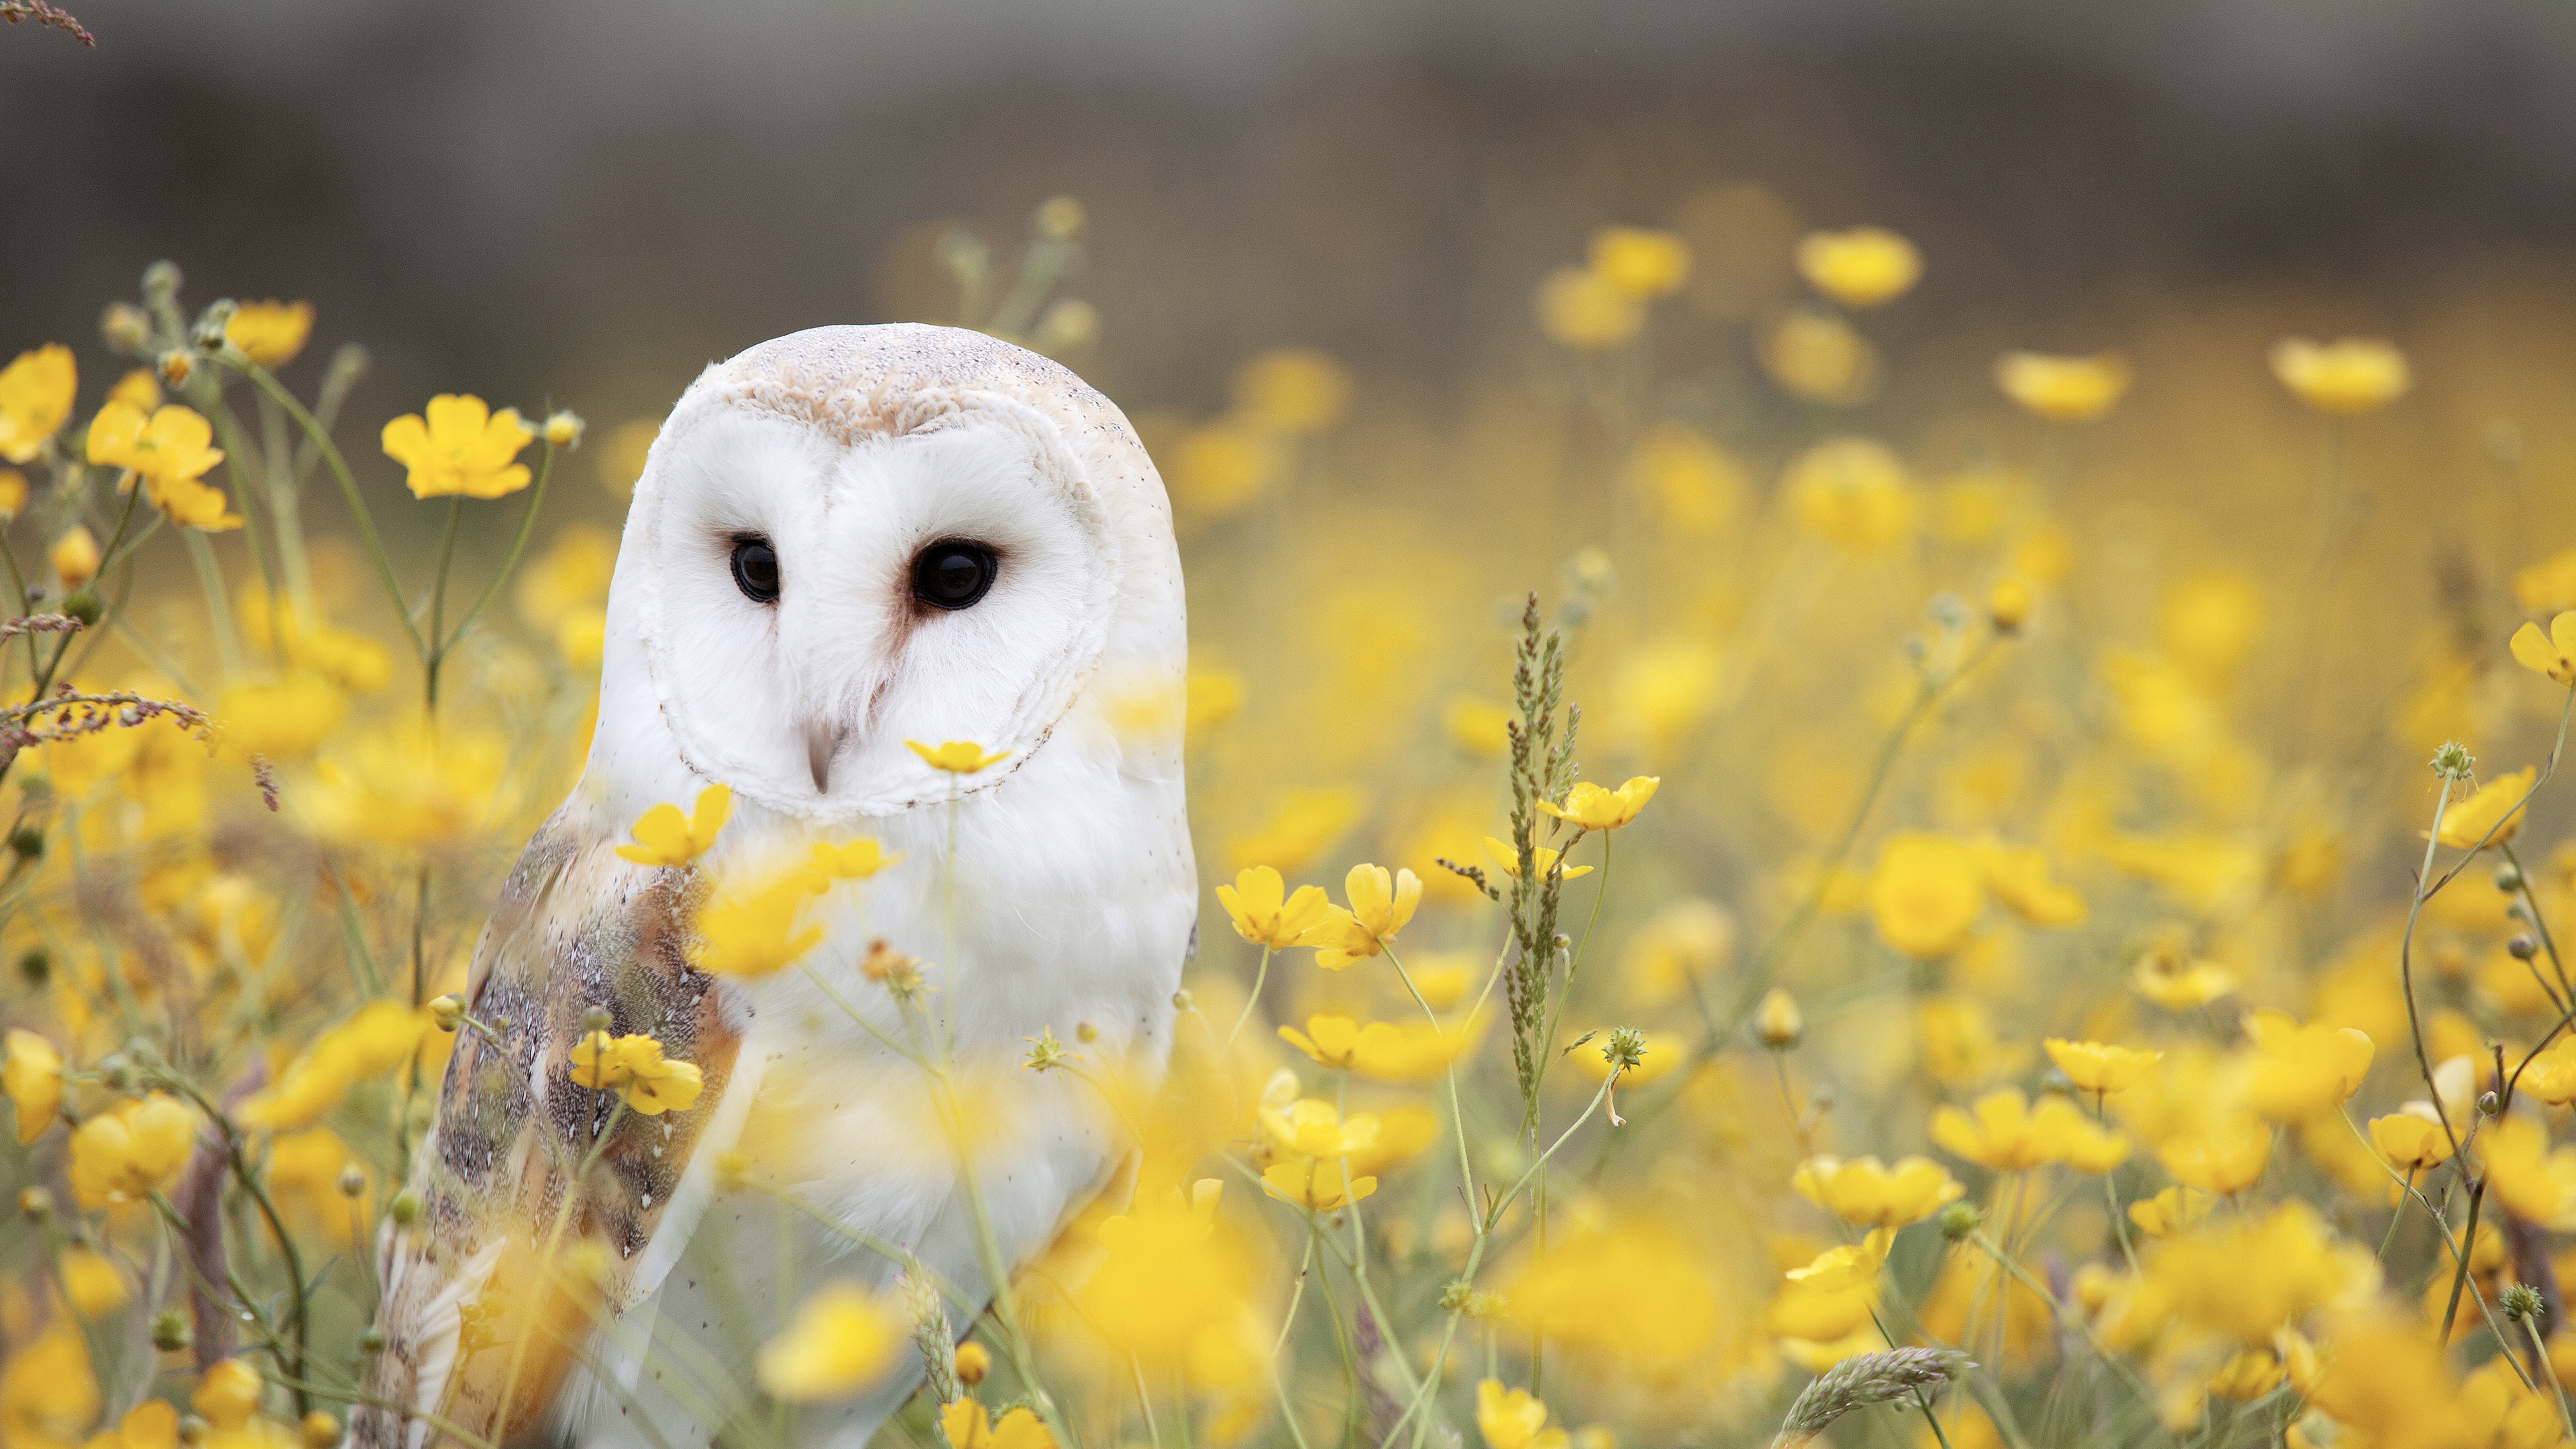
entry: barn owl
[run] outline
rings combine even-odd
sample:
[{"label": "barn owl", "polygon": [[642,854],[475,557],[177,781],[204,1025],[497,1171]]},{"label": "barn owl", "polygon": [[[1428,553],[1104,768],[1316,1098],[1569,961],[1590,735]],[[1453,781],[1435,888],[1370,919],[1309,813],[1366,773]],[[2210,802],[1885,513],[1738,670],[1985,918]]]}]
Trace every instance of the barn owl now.
[{"label": "barn owl", "polygon": [[[818,328],[770,341],[705,370],[674,407],[637,486],[614,569],[595,733],[579,785],[524,849],[476,946],[462,1031],[410,1181],[422,1212],[385,1236],[373,1398],[353,1424],[357,1444],[417,1449],[458,1428],[483,1440],[695,1449],[747,1413],[756,1352],[815,1286],[846,1277],[885,1287],[896,1269],[855,1239],[910,1252],[972,1302],[949,1307],[962,1323],[988,1295],[951,1145],[927,1109],[923,1074],[851,1015],[901,1039],[898,1006],[862,970],[871,941],[922,959],[922,1007],[986,1109],[969,1148],[1004,1264],[1025,1264],[1118,1179],[1130,1145],[1079,1087],[1007,1068],[1050,1027],[1152,1074],[1169,1052],[1179,974],[1195,939],[1195,889],[1180,752],[1185,600],[1164,491],[1136,436],[1115,406],[1055,363],[972,331],[899,324]],[[730,873],[865,835],[903,859],[815,903],[825,935],[796,968],[753,979],[708,977],[689,965],[693,910]],[[567,1059],[597,1011],[701,1068],[705,1090],[687,1110],[610,1119],[614,1096],[573,1084]],[[615,853],[641,812],[728,785],[734,810],[709,852],[688,868],[636,864]],[[918,1363],[850,1401],[803,1410],[797,1437],[856,1448],[914,1387]],[[558,1222],[593,1297],[530,1290]],[[907,744],[957,740],[1003,757],[973,774],[943,774]]]}]

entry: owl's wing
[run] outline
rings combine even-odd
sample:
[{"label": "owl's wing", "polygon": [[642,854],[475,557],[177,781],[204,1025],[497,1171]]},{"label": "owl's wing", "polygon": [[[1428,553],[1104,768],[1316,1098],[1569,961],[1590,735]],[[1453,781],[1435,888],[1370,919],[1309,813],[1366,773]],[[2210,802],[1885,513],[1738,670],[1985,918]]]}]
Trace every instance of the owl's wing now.
[{"label": "owl's wing", "polygon": [[[741,1030],[722,1015],[713,980],[688,966],[683,947],[703,881],[692,870],[639,867],[616,857],[612,842],[588,836],[569,809],[557,812],[529,843],[504,886],[475,953],[468,1003],[475,1022],[462,1030],[440,1088],[436,1123],[416,1154],[410,1178],[421,1212],[411,1227],[387,1227],[377,1325],[386,1338],[368,1387],[378,1405],[354,1416],[357,1444],[378,1449],[430,1443],[449,1426],[501,1445],[535,1425],[597,1317],[621,1312],[649,1292],[704,1208],[712,1164],[688,1171],[695,1149],[740,1121],[740,1101],[728,1101]],[[699,1066],[704,1087],[693,1107],[656,1116],[614,1112],[618,1095],[573,1084],[569,1056],[594,1008],[610,1013],[612,1034],[645,1033],[661,1041],[667,1058]]]}]

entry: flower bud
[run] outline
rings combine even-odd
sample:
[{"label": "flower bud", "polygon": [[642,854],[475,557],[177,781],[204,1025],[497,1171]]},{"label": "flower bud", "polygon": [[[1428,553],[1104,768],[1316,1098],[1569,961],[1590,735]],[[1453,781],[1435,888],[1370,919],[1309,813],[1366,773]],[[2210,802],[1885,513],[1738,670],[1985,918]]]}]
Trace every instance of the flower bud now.
[{"label": "flower bud", "polygon": [[2491,1117],[2498,1115],[2501,1110],[2501,1101],[2495,1090],[2489,1090],[2480,1094],[2476,1101],[2477,1110],[2483,1115]]},{"label": "flower bud", "polygon": [[2444,743],[2433,755],[2429,766],[2437,773],[2450,779],[2468,776],[2476,760],[2465,746],[2456,741]]},{"label": "flower bud", "polygon": [[54,572],[67,588],[77,589],[95,576],[102,562],[101,550],[86,526],[75,525],[52,544],[48,552],[48,561]]},{"label": "flower bud", "polygon": [[19,958],[18,967],[22,979],[30,986],[43,986],[50,979],[50,956],[43,948],[31,948]]},{"label": "flower bud", "polygon": [[1175,991],[1172,998],[1172,1003],[1176,1010],[1183,1011],[1193,1010],[1194,999],[1189,991],[1184,989]]},{"label": "flower bud", "polygon": [[43,1186],[29,1186],[21,1191],[18,1197],[19,1211],[28,1221],[40,1225],[50,1219],[54,1210],[54,1200],[51,1193]]},{"label": "flower bud", "polygon": [[150,1341],[157,1350],[168,1352],[184,1351],[193,1345],[193,1328],[187,1315],[176,1309],[165,1309],[155,1313],[150,1321]]},{"label": "flower bud", "polygon": [[2498,866],[2493,877],[2494,886],[2499,892],[2509,894],[2519,891],[2523,884],[2523,876],[2518,867],[2510,862]]},{"label": "flower bud", "polygon": [[109,304],[101,318],[101,336],[111,351],[124,355],[138,354],[149,344],[151,329],[149,316],[143,309],[122,301]]},{"label": "flower bud", "polygon": [[201,314],[192,331],[192,340],[198,348],[211,352],[220,350],[228,344],[228,326],[238,308],[234,299],[224,298],[211,302]]},{"label": "flower bud", "polygon": [[1447,1284],[1437,1302],[1444,1311],[1454,1314],[1465,1312],[1474,1296],[1472,1284],[1464,1278]]},{"label": "flower bud", "polygon": [[80,588],[69,594],[61,603],[62,612],[81,621],[84,626],[95,625],[103,616],[103,604],[98,594],[90,588]]},{"label": "flower bud", "polygon": [[211,1425],[204,1417],[192,1413],[181,1417],[176,1435],[180,1443],[191,1446],[200,1445],[206,1442],[211,1432]]},{"label": "flower bud", "polygon": [[2518,960],[2530,961],[2539,951],[2539,944],[2535,938],[2526,933],[2517,933],[2504,944],[2509,955]]},{"label": "flower bud", "polygon": [[45,844],[43,832],[39,828],[30,825],[20,827],[10,832],[8,839],[9,849],[22,859],[31,860],[39,858],[44,854]]},{"label": "flower bud", "polygon": [[970,1341],[959,1345],[955,1351],[955,1372],[959,1381],[969,1387],[980,1385],[991,1368],[991,1353],[980,1343]]},{"label": "flower bud", "polygon": [[585,421],[578,415],[568,410],[558,410],[547,417],[542,424],[542,436],[545,442],[554,447],[567,448],[577,446],[585,430]]},{"label": "flower bud", "polygon": [[1079,199],[1066,195],[1058,195],[1048,199],[1039,206],[1033,216],[1033,228],[1041,236],[1058,240],[1076,237],[1084,230],[1087,219],[1086,211]]},{"label": "flower bud", "polygon": [[2032,602],[2030,587],[2017,578],[2007,576],[1997,581],[1990,591],[1988,610],[1991,623],[1996,632],[2006,634],[2016,633],[2025,621]]},{"label": "flower bud", "polygon": [[1754,1033],[1761,1044],[1774,1050],[1787,1050],[1796,1047],[1803,1038],[1804,1026],[1803,1015],[1795,1000],[1784,988],[1772,987],[1762,998],[1756,1009],[1754,1020]]},{"label": "flower bud", "polygon": [[184,385],[193,372],[193,355],[186,350],[174,349],[162,354],[157,361],[157,370],[164,384],[173,388]]},{"label": "flower bud", "polygon": [[1977,1231],[1981,1223],[1981,1213],[1974,1205],[1964,1201],[1954,1201],[1943,1208],[1936,1220],[1944,1239],[1953,1242],[1963,1241]]},{"label": "flower bud", "polygon": [[421,1215],[422,1205],[417,1193],[407,1188],[396,1195],[389,1206],[388,1214],[396,1224],[407,1227],[416,1223]]},{"label": "flower bud", "polygon": [[1096,1042],[1099,1036],[1099,1028],[1086,1021],[1076,1023],[1075,1034],[1078,1041],[1085,1044]]},{"label": "flower bud", "polygon": [[585,1034],[608,1031],[613,1023],[612,1015],[605,1007],[594,1006],[586,1010],[582,1018],[582,1027]]},{"label": "flower bud", "polygon": [[2533,1317],[2541,1311],[2542,1301],[2538,1290],[2530,1285],[2517,1282],[2505,1288],[2499,1296],[2498,1305],[2509,1320],[2520,1322]]},{"label": "flower bud", "polygon": [[184,276],[180,267],[170,260],[162,259],[151,263],[142,274],[141,287],[147,303],[158,304],[171,300],[183,284]]},{"label": "flower bud", "polygon": [[136,1084],[136,1072],[131,1062],[122,1053],[112,1053],[99,1061],[98,1068],[106,1084],[119,1093],[131,1093]]},{"label": "flower bud", "polygon": [[381,1353],[387,1345],[386,1335],[371,1326],[360,1334],[357,1347],[364,1353],[370,1355]]},{"label": "flower bud", "polygon": [[306,1449],[331,1449],[340,1439],[342,1426],[337,1418],[330,1413],[317,1409],[306,1414],[300,1424],[302,1442]]},{"label": "flower bud", "polygon": [[433,1022],[442,1032],[455,1032],[465,1018],[465,1008],[461,997],[453,993],[447,993],[432,999],[428,1004]]},{"label": "flower bud", "polygon": [[338,1177],[336,1185],[339,1191],[344,1197],[354,1200],[362,1196],[368,1187],[365,1173],[355,1163],[344,1167]]}]

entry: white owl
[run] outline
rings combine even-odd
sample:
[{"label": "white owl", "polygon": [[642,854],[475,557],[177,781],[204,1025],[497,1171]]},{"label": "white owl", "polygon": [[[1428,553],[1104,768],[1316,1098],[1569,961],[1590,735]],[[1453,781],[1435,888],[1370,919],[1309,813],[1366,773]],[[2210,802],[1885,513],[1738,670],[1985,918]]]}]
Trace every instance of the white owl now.
[{"label": "white owl", "polygon": [[[816,328],[760,345],[704,372],[673,409],[637,486],[614,575],[596,731],[580,785],[524,850],[477,945],[467,1001],[485,1030],[462,1031],[411,1178],[423,1215],[385,1240],[374,1396],[352,1425],[362,1446],[425,1445],[453,1425],[493,1444],[525,1439],[694,1449],[746,1413],[756,1351],[814,1287],[837,1277],[887,1284],[895,1271],[861,1236],[910,1251],[980,1304],[988,1294],[952,1151],[927,1110],[922,1073],[849,1016],[834,996],[900,1040],[899,1009],[859,968],[872,938],[925,959],[924,1017],[944,1024],[962,1069],[1017,1062],[1026,1037],[1093,1029],[1092,1051],[1158,1070],[1169,1049],[1179,975],[1194,939],[1195,875],[1185,813],[1180,697],[1186,649],[1182,577],[1160,479],[1119,410],[1058,364],[972,331],[901,325]],[[1118,1176],[1128,1145],[1076,1083],[996,1069],[1002,1103],[974,1158],[1002,1261],[1023,1264]],[[796,969],[750,980],[710,978],[687,964],[694,905],[729,872],[865,835],[904,855],[902,863],[817,905],[828,935]],[[595,1009],[705,1072],[696,1105],[659,1118],[627,1114],[598,1142],[614,1096],[572,1084],[567,1057]],[[719,781],[734,790],[734,815],[696,869],[635,865],[614,854],[641,812]],[[588,1249],[603,1308],[529,1322],[533,1252],[558,1220]],[[918,1365],[851,1402],[803,1411],[799,1437],[857,1446],[912,1389]],[[969,776],[940,774],[906,745],[970,740],[1007,758]],[[767,1191],[718,1184],[721,1153],[749,1161]]]}]

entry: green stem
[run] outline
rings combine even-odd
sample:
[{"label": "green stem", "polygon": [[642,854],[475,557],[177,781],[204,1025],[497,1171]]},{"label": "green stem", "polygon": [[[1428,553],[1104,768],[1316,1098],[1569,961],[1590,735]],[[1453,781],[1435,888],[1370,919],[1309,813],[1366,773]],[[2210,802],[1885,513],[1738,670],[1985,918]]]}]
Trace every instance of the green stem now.
[{"label": "green stem", "polygon": [[181,531],[207,604],[221,668],[227,681],[244,675],[239,643],[230,613],[227,594],[218,563],[206,534],[190,527]]},{"label": "green stem", "polygon": [[1266,982],[1266,973],[1274,949],[1265,942],[1262,952],[1254,986],[1237,1020],[1225,1041],[1225,1048],[1229,1051],[1257,1006]]},{"label": "green stem", "polygon": [[531,538],[534,524],[546,493],[557,448],[545,443],[536,479],[509,551],[501,565],[472,605],[459,620],[454,633],[436,649],[441,657],[465,636],[515,570]]},{"label": "green stem", "polygon": [[425,707],[434,721],[437,708],[439,672],[446,652],[443,623],[446,592],[461,515],[463,495],[452,495],[444,524],[433,590],[428,635],[429,646],[423,658]]}]

